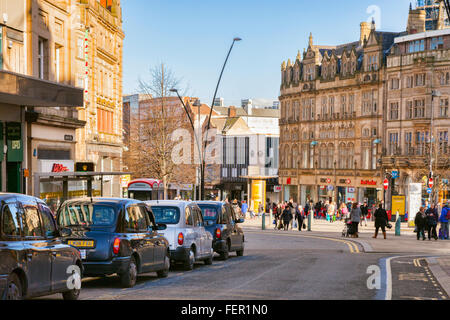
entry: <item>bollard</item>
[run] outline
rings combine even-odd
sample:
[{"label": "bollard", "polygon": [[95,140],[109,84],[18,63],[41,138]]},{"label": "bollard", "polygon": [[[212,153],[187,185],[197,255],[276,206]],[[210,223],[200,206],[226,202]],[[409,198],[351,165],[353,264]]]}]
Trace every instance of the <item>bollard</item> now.
[{"label": "bollard", "polygon": [[266,216],[265,215],[265,211],[262,215],[262,230],[265,230],[266,229],[265,222]]},{"label": "bollard", "polygon": [[308,215],[308,231],[311,231],[311,225],[312,223],[311,210]]},{"label": "bollard", "polygon": [[399,215],[399,214],[398,210],[396,216],[395,232],[395,236],[401,236],[401,219]]}]

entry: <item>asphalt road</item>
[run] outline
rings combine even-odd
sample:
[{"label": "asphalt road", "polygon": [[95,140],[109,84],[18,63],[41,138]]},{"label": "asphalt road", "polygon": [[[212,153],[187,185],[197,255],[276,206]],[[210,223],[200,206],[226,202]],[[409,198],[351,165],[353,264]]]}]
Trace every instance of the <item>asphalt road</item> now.
[{"label": "asphalt road", "polygon": [[[247,229],[245,254],[241,258],[232,253],[228,261],[220,261],[217,255],[212,266],[206,266],[202,263],[196,264],[195,269],[188,272],[176,267],[166,279],[159,279],[152,273],[139,276],[137,284],[134,288],[122,289],[117,277],[94,278],[84,279],[80,299],[91,300],[144,300],[148,299],[167,300],[332,300],[336,299],[351,300],[363,300],[386,299],[386,276],[381,276],[383,284],[380,288],[368,289],[368,268],[375,265],[381,268],[391,255],[379,253],[364,253],[363,248],[347,239],[329,239],[325,236],[308,236],[305,232],[263,231]],[[427,268],[425,260],[413,257],[390,259],[391,280],[391,298],[395,300],[410,300],[449,299]],[[61,299],[61,295],[52,295],[41,299]]]}]

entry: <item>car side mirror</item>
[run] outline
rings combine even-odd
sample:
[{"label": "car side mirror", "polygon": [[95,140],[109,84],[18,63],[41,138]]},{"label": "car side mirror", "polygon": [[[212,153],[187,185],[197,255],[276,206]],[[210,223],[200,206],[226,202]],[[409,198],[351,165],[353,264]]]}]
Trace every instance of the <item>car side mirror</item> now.
[{"label": "car side mirror", "polygon": [[62,237],[70,237],[72,234],[72,230],[68,228],[61,228],[59,231],[59,236]]}]

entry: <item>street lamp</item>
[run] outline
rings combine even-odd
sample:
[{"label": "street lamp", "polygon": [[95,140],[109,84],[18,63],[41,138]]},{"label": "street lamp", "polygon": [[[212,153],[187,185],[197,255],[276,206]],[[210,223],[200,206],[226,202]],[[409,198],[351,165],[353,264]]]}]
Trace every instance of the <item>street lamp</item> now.
[{"label": "street lamp", "polygon": [[[432,90],[431,97],[432,95],[431,107],[431,111],[430,140],[430,172],[429,179],[433,179],[433,154],[434,134],[434,98],[442,96],[440,92],[435,90]],[[430,202],[435,196],[433,191],[430,195]],[[432,190],[434,191],[435,187],[433,186]],[[436,157],[436,162],[437,160],[437,155]]]},{"label": "street lamp", "polygon": [[[200,140],[195,129],[194,123],[190,114],[183,100],[179,94],[178,89],[173,88],[169,90],[171,91],[170,92],[176,93],[183,106],[184,110],[188,117],[194,134],[194,138],[198,149],[198,153],[200,158],[200,165],[201,167],[203,163],[201,160],[202,155],[201,148]],[[199,107],[199,111],[200,111],[200,107],[201,105],[199,100],[196,100],[194,104],[194,106],[195,106]],[[202,194],[200,190],[199,192],[199,197],[200,201],[202,198]],[[199,127],[200,125],[200,112],[199,114]]]},{"label": "street lamp", "polygon": [[235,42],[238,42],[242,40],[241,38],[237,37],[235,38],[234,38],[223,66],[217,83],[211,106],[210,112],[206,129],[206,135],[203,147],[202,155],[201,160],[202,158],[201,173],[201,194],[204,195],[205,181],[205,152],[207,147],[208,135],[209,132],[211,119],[214,106],[214,101],[215,101],[218,90],[223,74],[226,65],[232,50]]}]

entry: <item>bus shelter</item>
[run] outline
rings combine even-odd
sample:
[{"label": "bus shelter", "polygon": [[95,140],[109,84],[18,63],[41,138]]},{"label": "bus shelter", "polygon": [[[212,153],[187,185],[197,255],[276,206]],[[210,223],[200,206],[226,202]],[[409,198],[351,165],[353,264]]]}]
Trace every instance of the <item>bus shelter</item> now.
[{"label": "bus shelter", "polygon": [[104,194],[104,181],[106,177],[129,175],[131,173],[119,172],[53,172],[49,173],[34,173],[34,196],[44,200],[55,213],[59,206],[65,201],[70,199],[82,197],[102,197]]}]

